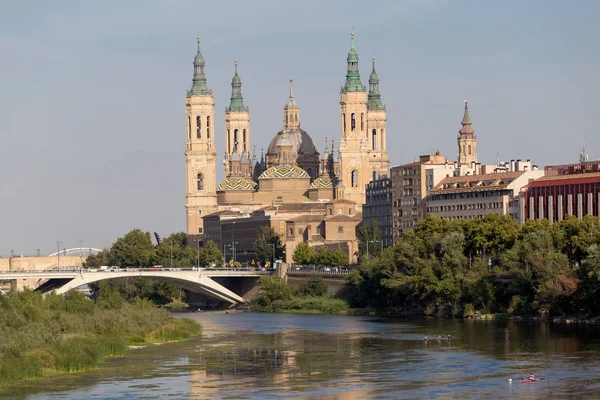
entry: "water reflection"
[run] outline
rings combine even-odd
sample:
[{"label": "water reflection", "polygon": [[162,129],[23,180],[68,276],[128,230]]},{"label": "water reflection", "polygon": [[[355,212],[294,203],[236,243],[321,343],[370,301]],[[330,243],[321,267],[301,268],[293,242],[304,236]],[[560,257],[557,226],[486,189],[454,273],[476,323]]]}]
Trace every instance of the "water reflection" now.
[{"label": "water reflection", "polygon": [[[14,397],[33,399],[136,398],[212,399],[241,398],[272,399],[286,398],[311,399],[434,398],[578,397],[600,397],[600,380],[596,373],[600,365],[597,327],[558,325],[535,322],[438,320],[432,319],[384,320],[375,318],[272,314],[206,314],[191,315],[203,325],[203,335],[188,342],[150,347],[132,352],[127,358],[111,360],[100,370],[25,384],[9,393]],[[508,377],[517,378],[532,372],[551,378],[534,385],[508,384]],[[448,335],[454,337],[452,341],[422,341],[423,336]]]}]

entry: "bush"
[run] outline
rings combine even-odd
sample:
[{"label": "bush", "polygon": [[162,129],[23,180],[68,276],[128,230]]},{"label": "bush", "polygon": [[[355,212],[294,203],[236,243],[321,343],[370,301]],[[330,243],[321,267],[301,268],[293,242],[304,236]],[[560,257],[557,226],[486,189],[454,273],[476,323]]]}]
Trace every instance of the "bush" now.
[{"label": "bush", "polygon": [[473,305],[469,303],[465,304],[463,312],[463,317],[466,318],[473,318],[475,315],[475,310]]}]

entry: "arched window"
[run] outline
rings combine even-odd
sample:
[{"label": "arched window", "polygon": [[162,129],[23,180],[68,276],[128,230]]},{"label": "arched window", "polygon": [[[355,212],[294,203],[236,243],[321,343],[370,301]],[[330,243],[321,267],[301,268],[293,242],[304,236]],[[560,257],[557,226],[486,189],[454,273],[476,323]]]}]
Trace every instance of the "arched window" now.
[{"label": "arched window", "polygon": [[375,147],[377,147],[376,142],[377,144],[377,134],[376,129],[373,129],[372,132],[372,149],[374,150],[378,149]]},{"label": "arched window", "polygon": [[464,148],[467,146],[463,145],[462,147],[462,151],[464,155],[466,153],[466,149]]},{"label": "arched window", "polygon": [[295,114],[295,122],[298,122],[298,114]]},{"label": "arched window", "polygon": [[228,128],[227,133],[227,145],[228,153],[231,153],[231,140],[230,131]]},{"label": "arched window", "polygon": [[347,115],[343,114],[343,130],[345,134],[346,132],[346,116]]},{"label": "arched window", "polygon": [[471,155],[471,145],[468,145],[468,154]]},{"label": "arched window", "polygon": [[246,152],[247,146],[246,129],[243,129],[243,151]]},{"label": "arched window", "polygon": [[238,136],[238,131],[236,128],[234,131],[233,145],[234,143],[234,152],[237,152]]},{"label": "arched window", "polygon": [[207,122],[206,126],[207,138],[210,139],[210,116],[207,116]]},{"label": "arched window", "polygon": [[364,129],[364,113],[361,113],[360,119],[361,127],[361,133]]},{"label": "arched window", "polygon": [[286,122],[285,120],[286,124],[287,125],[289,120],[289,116],[290,115],[286,114]]},{"label": "arched window", "polygon": [[382,144],[381,149],[384,150],[385,150],[384,141],[384,129],[381,129],[380,133],[381,135]]},{"label": "arched window", "polygon": [[351,186],[354,187],[358,187],[358,172],[355,170],[353,170],[351,174]]},{"label": "arched window", "polygon": [[188,137],[191,141],[191,118],[192,117],[188,116]]},{"label": "arched window", "polygon": [[355,115],[353,112],[351,115],[351,131],[355,131],[356,125]]},{"label": "arched window", "polygon": [[197,176],[197,189],[199,190],[203,190],[203,176],[200,172]]},{"label": "arched window", "polygon": [[312,168],[308,168],[307,173],[308,171],[308,175],[312,177]]},{"label": "arched window", "polygon": [[197,138],[201,138],[201,117],[199,116],[197,116],[196,121],[197,134]]},{"label": "arched window", "polygon": [[374,180],[378,179],[376,177],[376,171],[373,171],[372,176],[374,177],[372,179]]}]

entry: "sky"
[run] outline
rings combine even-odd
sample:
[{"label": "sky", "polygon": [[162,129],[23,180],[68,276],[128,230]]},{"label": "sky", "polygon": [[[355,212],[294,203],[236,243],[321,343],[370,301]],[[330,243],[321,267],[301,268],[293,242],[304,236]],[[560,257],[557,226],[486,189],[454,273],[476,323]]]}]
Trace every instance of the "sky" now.
[{"label": "sky", "polygon": [[576,162],[584,144],[591,160],[599,159],[600,63],[600,1],[512,0],[501,1],[397,0],[372,2],[348,0],[249,1],[145,0],[87,2],[52,0],[23,0],[4,4],[0,18],[0,253],[51,254],[61,240],[63,247],[106,247],[135,227],[164,236],[185,229],[185,94],[191,85],[196,38],[200,34],[208,83],[214,94],[218,181],[223,178],[224,110],[229,101],[235,59],[239,59],[244,99],[251,111],[251,142],[259,152],[281,128],[290,77],[294,79],[294,95],[301,109],[301,124],[322,152],[326,137],[340,141],[339,91],[344,82],[351,30],[355,33],[362,82],[366,86],[374,54],[382,98],[387,107],[387,144],[392,167],[438,149],[451,160],[456,159],[456,140],[466,98],[478,141],[478,159],[483,163],[526,158],[540,166]]}]

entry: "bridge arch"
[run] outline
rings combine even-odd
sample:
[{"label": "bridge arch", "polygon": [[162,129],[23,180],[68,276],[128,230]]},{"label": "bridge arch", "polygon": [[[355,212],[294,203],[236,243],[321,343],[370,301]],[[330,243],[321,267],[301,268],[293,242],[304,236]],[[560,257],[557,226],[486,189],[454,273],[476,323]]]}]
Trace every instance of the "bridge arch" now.
[{"label": "bridge arch", "polygon": [[102,251],[104,251],[104,249],[93,248],[89,247],[85,247],[83,248],[79,247],[75,248],[64,249],[59,251],[48,255],[48,257],[55,257],[59,255],[62,256],[76,256],[80,255],[86,257],[92,254],[97,254]]}]

